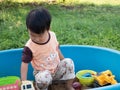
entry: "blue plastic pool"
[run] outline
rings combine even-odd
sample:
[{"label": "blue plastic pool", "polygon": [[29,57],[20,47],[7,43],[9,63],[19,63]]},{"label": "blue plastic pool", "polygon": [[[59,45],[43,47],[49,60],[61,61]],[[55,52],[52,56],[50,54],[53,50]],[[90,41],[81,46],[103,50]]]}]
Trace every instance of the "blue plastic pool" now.
[{"label": "blue plastic pool", "polygon": [[[66,58],[67,57],[68,57],[73,59],[75,64],[75,72],[80,71],[78,70],[83,70],[87,69],[92,70],[99,72],[107,70],[111,70],[114,75],[115,75],[115,79],[119,82],[120,82],[120,68],[119,70],[120,64],[120,52],[116,50],[111,49],[102,47],[91,46],[83,45],[61,45],[60,47],[62,52]],[[20,76],[20,68],[21,62],[22,48],[17,48],[19,49],[13,49],[0,51],[0,62],[1,60],[0,67],[0,77],[8,76],[13,75]],[[88,90],[120,90],[120,83],[119,83],[115,85],[111,85],[98,88],[90,89]],[[31,80],[35,79],[33,77],[32,70],[33,72],[33,70],[30,64],[29,66],[28,79]]]}]

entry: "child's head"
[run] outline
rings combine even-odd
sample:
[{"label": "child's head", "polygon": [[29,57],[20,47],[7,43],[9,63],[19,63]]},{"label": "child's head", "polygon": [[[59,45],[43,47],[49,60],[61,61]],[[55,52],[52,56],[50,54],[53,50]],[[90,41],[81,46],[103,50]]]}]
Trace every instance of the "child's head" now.
[{"label": "child's head", "polygon": [[36,9],[31,10],[27,16],[26,20],[26,24],[27,28],[29,31],[37,34],[41,34],[44,33],[44,32],[49,30],[50,28],[51,20],[51,16],[49,12],[44,8],[41,7]]}]

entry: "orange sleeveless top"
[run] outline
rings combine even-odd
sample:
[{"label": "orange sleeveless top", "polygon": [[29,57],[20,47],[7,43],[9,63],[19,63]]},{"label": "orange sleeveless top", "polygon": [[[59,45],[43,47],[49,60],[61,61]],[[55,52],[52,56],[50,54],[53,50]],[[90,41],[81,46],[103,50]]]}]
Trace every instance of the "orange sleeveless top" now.
[{"label": "orange sleeveless top", "polygon": [[48,70],[52,73],[54,73],[60,61],[60,59],[58,55],[58,47],[59,49],[58,45],[58,41],[57,41],[55,33],[50,31],[49,34],[50,32],[50,38],[49,42],[48,42],[45,44],[44,45],[40,45],[35,43],[30,39],[28,41],[25,46],[29,47],[29,48],[32,52],[33,57],[31,61],[31,63],[34,69],[36,70],[45,71],[43,70]]}]

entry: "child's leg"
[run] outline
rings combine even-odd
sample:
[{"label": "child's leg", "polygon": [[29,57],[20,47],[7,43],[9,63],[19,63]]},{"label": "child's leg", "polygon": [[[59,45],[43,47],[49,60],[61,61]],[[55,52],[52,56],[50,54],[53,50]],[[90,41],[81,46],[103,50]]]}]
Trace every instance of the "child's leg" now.
[{"label": "child's leg", "polygon": [[38,90],[47,90],[48,86],[50,85],[52,81],[52,77],[49,71],[40,71],[35,74],[35,79],[37,87]]},{"label": "child's leg", "polygon": [[74,65],[73,61],[71,59],[67,58],[63,60],[62,60],[59,65],[56,73],[54,77],[52,78],[56,79],[65,80],[67,81],[67,85],[65,86],[67,86],[67,90],[75,90],[72,88],[72,84],[74,77],[75,79]]}]

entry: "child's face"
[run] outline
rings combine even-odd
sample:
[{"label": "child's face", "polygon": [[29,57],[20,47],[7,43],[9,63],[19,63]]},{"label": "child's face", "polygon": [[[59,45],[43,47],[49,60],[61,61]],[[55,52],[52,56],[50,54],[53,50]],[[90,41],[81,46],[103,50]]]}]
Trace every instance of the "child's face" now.
[{"label": "child's face", "polygon": [[37,34],[32,32],[29,30],[28,29],[30,37],[33,41],[40,43],[44,43],[48,38],[48,31],[45,31],[45,32],[41,34]]}]

